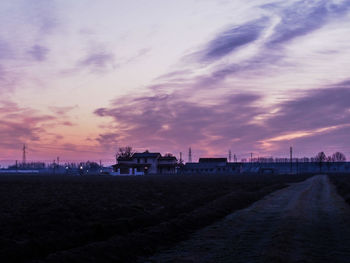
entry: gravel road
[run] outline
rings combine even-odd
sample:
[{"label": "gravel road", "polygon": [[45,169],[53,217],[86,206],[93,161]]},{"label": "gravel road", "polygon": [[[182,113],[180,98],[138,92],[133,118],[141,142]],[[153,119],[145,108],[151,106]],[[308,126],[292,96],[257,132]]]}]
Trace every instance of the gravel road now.
[{"label": "gravel road", "polygon": [[350,207],[338,194],[326,175],[318,175],[300,183],[293,184],[286,188],[275,192],[245,209],[236,212],[226,217],[222,221],[198,231],[188,240],[167,251],[163,251],[142,262],[177,262],[182,263],[189,262],[242,262],[246,263],[261,262],[325,262],[329,263],[344,262],[350,262]]}]

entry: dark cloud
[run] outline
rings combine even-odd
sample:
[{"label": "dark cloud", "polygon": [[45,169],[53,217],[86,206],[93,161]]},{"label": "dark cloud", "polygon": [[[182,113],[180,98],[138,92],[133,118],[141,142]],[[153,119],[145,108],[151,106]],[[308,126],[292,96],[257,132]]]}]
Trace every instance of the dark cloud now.
[{"label": "dark cloud", "polygon": [[[286,7],[280,3],[261,6],[261,8],[270,10],[275,15],[279,17],[280,21],[271,29],[272,33],[263,41],[258,53],[247,59],[238,63],[233,63],[221,65],[217,68],[209,75],[198,77],[196,86],[200,86],[210,88],[225,80],[226,77],[255,70],[261,70],[269,66],[273,65],[281,67],[285,66],[283,59],[288,55],[284,50],[285,45],[290,41],[300,37],[305,36],[321,28],[330,22],[340,18],[348,13],[350,9],[350,3],[346,1],[337,4],[324,0],[320,1],[306,0],[293,2]],[[237,49],[255,41],[263,34],[261,34],[269,25],[269,19],[264,17],[258,20],[243,24],[225,32],[207,44],[207,48],[203,51],[197,52],[202,55],[198,59],[199,62],[212,62],[229,54]]]},{"label": "dark cloud", "polygon": [[[115,125],[114,129],[109,128],[97,140],[101,144],[108,140],[107,146],[112,142],[121,145],[130,145],[147,148],[165,149],[176,152],[179,148],[184,149],[191,145],[201,149],[203,154],[217,152],[223,149],[232,148],[236,152],[244,153],[250,151],[270,151],[280,152],[291,145],[296,145],[300,151],[307,152],[309,147],[316,149],[321,146],[318,137],[329,138],[324,140],[329,148],[339,146],[337,138],[346,138],[342,131],[348,131],[344,127],[350,126],[350,88],[340,88],[334,87],[313,90],[302,94],[296,98],[268,107],[257,106],[263,97],[247,93],[228,96],[211,104],[201,104],[187,101],[183,93],[166,94],[150,96],[128,97],[119,98],[108,108],[96,109],[95,114],[101,117],[113,117]],[[309,134],[299,138],[292,136],[301,132]],[[274,147],[267,150],[265,142],[269,142]],[[285,139],[269,140],[286,135]],[[279,109],[276,113],[270,113],[274,108]]]},{"label": "dark cloud", "polygon": [[49,51],[49,49],[43,46],[38,45],[34,45],[28,52],[35,60],[40,62],[46,60],[47,55]]},{"label": "dark cloud", "polygon": [[[227,77],[248,74],[254,74],[254,78],[259,74],[274,74],[267,69],[272,66],[276,68],[292,67],[295,66],[283,60],[289,55],[284,49],[288,42],[311,33],[321,28],[332,21],[340,18],[348,13],[350,9],[350,2],[346,1],[337,4],[324,0],[320,1],[306,0],[293,2],[285,7],[285,4],[277,3],[261,6],[264,9],[268,9],[281,19],[274,28],[270,28],[272,33],[261,41],[261,45],[257,53],[245,60],[239,62],[234,62],[227,64],[221,64],[214,68],[211,73],[196,77],[194,87],[202,89],[209,89],[214,88],[223,83]],[[197,52],[202,55],[198,59],[199,62],[213,62],[237,50],[237,48],[245,46],[245,39],[247,44],[251,43],[260,37],[265,28],[269,27],[269,18],[263,18],[247,23],[225,32],[207,44],[207,49]],[[241,42],[240,33],[243,37]]]},{"label": "dark cloud", "polygon": [[[118,149],[117,139],[118,135],[114,133],[107,133],[103,134],[100,134],[98,138],[96,139],[99,144],[101,145],[104,150],[108,151],[112,151],[112,152]],[[89,141],[92,139],[88,139]]]},{"label": "dark cloud", "polygon": [[323,27],[328,22],[330,18],[336,18],[347,13],[349,10],[350,4],[346,2],[335,4],[328,0],[316,1],[304,0],[302,1],[298,1],[294,3],[280,12],[281,21],[279,23],[275,28],[275,32],[271,37],[267,44],[270,47],[292,40],[298,37],[303,36]]},{"label": "dark cloud", "polygon": [[271,127],[279,127],[280,130],[291,132],[302,130],[310,130],[339,125],[350,124],[350,85],[346,88],[339,88],[335,87],[323,89],[318,89],[306,92],[303,96],[296,99],[281,103],[279,106],[280,110],[269,119],[266,123]]},{"label": "dark cloud", "polygon": [[104,117],[108,116],[114,118],[117,127],[115,132],[107,132],[99,137],[99,142],[104,134],[121,144],[126,144],[131,143],[140,147],[161,147],[173,150],[180,145],[186,147],[189,145],[201,145],[205,148],[213,148],[216,143],[225,140],[225,144],[229,143],[233,138],[250,136],[250,131],[257,129],[256,125],[250,123],[254,116],[260,113],[260,109],[252,104],[259,99],[259,96],[248,94],[231,96],[223,100],[218,104],[214,105],[203,105],[186,101],[178,94],[164,95],[159,95],[130,98],[121,98],[110,108],[102,108],[95,111],[98,116]]},{"label": "dark cloud", "polygon": [[223,57],[229,54],[234,51],[238,48],[246,45],[258,39],[265,28],[269,20],[268,18],[264,17],[232,28],[219,34],[216,38],[209,42],[206,48],[203,52],[204,53],[200,60],[205,62],[215,60]]}]

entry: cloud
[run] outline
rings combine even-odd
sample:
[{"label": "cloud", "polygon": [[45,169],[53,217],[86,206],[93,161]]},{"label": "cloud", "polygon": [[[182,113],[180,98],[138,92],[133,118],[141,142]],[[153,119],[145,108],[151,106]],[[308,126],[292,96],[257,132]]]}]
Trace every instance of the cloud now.
[{"label": "cloud", "polygon": [[17,7],[16,11],[21,13],[22,19],[29,24],[33,25],[34,27],[38,29],[38,33],[42,36],[46,36],[47,35],[52,34],[59,24],[56,1],[38,0],[34,0],[29,2],[25,0],[17,1],[19,7]]},{"label": "cloud", "polygon": [[[265,104],[270,94],[265,85],[253,86],[257,96],[243,89],[251,83],[250,79],[265,81],[266,76],[277,75],[285,67],[290,71],[297,67],[295,60],[289,60],[291,41],[304,37],[343,17],[348,13],[350,5],[347,1],[302,1],[282,1],[266,6],[261,6],[263,17],[233,27],[218,34],[201,49],[191,54],[197,62],[204,63],[206,67],[195,68],[198,64],[191,64],[158,77],[157,82],[147,88],[148,95],[118,97],[109,107],[97,109],[94,113],[102,118],[113,117],[114,128],[109,127],[96,139],[101,144],[117,143],[121,145],[130,145],[146,148],[167,149],[175,152],[193,145],[202,150],[204,154],[226,152],[228,147],[243,153],[251,151],[279,153],[295,144],[301,152],[309,152],[308,145],[316,149],[315,138],[323,138],[330,147],[335,145],[329,138],[346,130],[346,125],[350,124],[349,107],[350,96],[348,82],[344,82],[331,86],[298,93],[288,90],[284,95],[284,101]],[[199,101],[198,96],[203,98],[206,93],[214,94],[213,98],[206,98],[212,102]],[[236,55],[249,49],[247,53],[236,61]],[[228,64],[220,59],[230,57]],[[231,78],[238,82],[230,82]]]},{"label": "cloud", "polygon": [[242,60],[235,60],[217,65],[215,64],[209,73],[197,76],[197,82],[196,87],[212,88],[223,82],[228,77],[246,73],[263,74],[268,75],[270,67],[277,68],[280,70],[286,67],[294,67],[293,63],[284,61],[289,55],[286,49],[291,41],[301,37],[305,37],[328,24],[343,18],[350,11],[350,3],[347,1],[338,2],[322,0],[323,1],[302,0],[301,1],[281,2],[260,6],[261,9],[268,10],[269,14],[261,18],[235,27],[220,34],[215,38],[207,43],[205,49],[193,53],[202,55],[197,56],[197,61],[202,63],[215,62],[223,57],[231,55],[234,51],[237,53],[245,53],[248,44],[254,46],[254,52],[250,51],[248,56]]},{"label": "cloud", "polygon": [[350,5],[347,1],[337,4],[332,1],[327,0],[317,1],[303,0],[296,2],[284,9],[280,13],[280,21],[275,28],[274,32],[267,44],[270,47],[281,44],[299,37],[304,36],[324,26],[332,18],[338,18],[348,12]]},{"label": "cloud", "polygon": [[41,62],[46,60],[49,50],[46,46],[47,41],[56,31],[59,27],[59,18],[56,6],[55,1],[37,0],[30,1],[20,0],[15,0],[10,2],[0,1],[0,10],[3,11],[0,18],[0,22],[2,26],[0,32],[1,36],[0,41],[0,66],[1,70],[0,77],[0,90],[13,91],[19,88],[24,88],[34,79],[33,75],[38,75],[32,71],[38,70],[32,66],[34,61]]},{"label": "cloud", "polygon": [[224,152],[229,148],[233,149],[236,153],[258,152],[269,153],[280,153],[292,145],[298,148],[299,153],[309,153],[321,146],[317,138],[322,138],[329,150],[341,145],[339,138],[344,138],[348,135],[341,133],[348,131],[350,126],[350,86],[339,88],[337,84],[332,86],[305,92],[294,98],[276,104],[272,106],[261,106],[260,102],[265,97],[249,93],[233,94],[217,100],[209,104],[191,102],[183,93],[161,94],[118,98],[109,108],[100,108],[95,111],[96,116],[113,118],[114,128],[109,128],[96,139],[102,145],[108,145],[112,143],[120,145],[131,145],[141,148],[167,149],[174,152],[192,146],[201,150],[203,155]]},{"label": "cloud", "polygon": [[173,150],[179,147],[186,147],[190,145],[201,145],[202,148],[208,150],[215,148],[214,145],[223,142],[227,145],[239,136],[243,137],[250,136],[250,131],[257,129],[256,125],[250,123],[254,116],[260,113],[259,108],[253,105],[259,98],[259,96],[250,94],[233,95],[221,101],[215,105],[203,105],[184,100],[181,94],[157,94],[159,95],[129,98],[121,98],[116,101],[111,108],[101,108],[96,110],[95,114],[102,117],[113,117],[115,124],[115,131],[109,131],[99,137],[98,140],[101,144],[106,135],[109,141],[111,139],[120,144],[131,144],[138,147],[148,148],[152,146],[158,148],[166,148],[169,150]]},{"label": "cloud", "polygon": [[[118,135],[114,133],[107,133],[103,134],[100,134],[96,140],[102,147],[104,150],[108,151],[112,151],[112,152],[118,149],[117,139]],[[92,139],[88,139],[89,141]]]},{"label": "cloud", "polygon": [[68,121],[63,121],[61,124],[65,126],[74,126],[74,124],[72,122]]},{"label": "cloud", "polygon": [[26,108],[21,108],[15,103],[11,102],[1,101],[0,104],[0,134],[1,140],[0,145],[5,149],[10,148],[8,149],[15,148],[11,146],[20,144],[27,141],[39,141],[41,136],[45,133],[42,124],[52,121],[55,119],[53,116],[40,114],[33,110]]},{"label": "cloud", "polygon": [[46,60],[47,54],[49,53],[49,49],[43,46],[38,45],[34,45],[28,52],[33,58],[34,59],[39,62]]},{"label": "cloud", "polygon": [[350,85],[346,88],[341,88],[333,87],[308,91],[302,96],[294,100],[290,100],[282,103],[277,107],[281,108],[266,122],[271,127],[279,127],[288,132],[292,132],[300,130],[307,130],[350,124]]},{"label": "cloud", "polygon": [[22,107],[18,104],[11,101],[1,100],[0,103],[0,148],[4,150],[9,155],[18,150],[23,143],[30,144],[33,151],[45,144],[53,146],[56,145],[58,139],[62,139],[63,135],[56,131],[56,128],[60,126],[72,126],[73,124],[68,120],[67,120],[65,115],[69,108],[61,114],[50,114],[42,113],[34,109],[26,107]]},{"label": "cloud", "polygon": [[151,48],[144,48],[140,49],[134,56],[132,56],[124,61],[125,62],[122,62],[123,65],[127,64],[132,63],[145,56],[151,52]]},{"label": "cloud", "polygon": [[205,54],[199,59],[204,62],[216,60],[221,58],[229,54],[239,48],[246,45],[251,43],[258,39],[265,28],[269,20],[266,16],[249,22],[242,25],[236,26],[219,34],[217,37],[210,41],[204,51],[200,52]]},{"label": "cloud", "polygon": [[10,45],[7,41],[0,39],[0,61],[4,60],[5,59],[10,59],[14,58],[14,54],[12,49]]},{"label": "cloud", "polygon": [[48,108],[56,115],[57,115],[66,117],[68,113],[77,108],[79,107],[76,105],[74,106],[52,106]]},{"label": "cloud", "polygon": [[113,65],[115,58],[113,54],[104,50],[100,50],[98,51],[94,51],[90,53],[84,58],[79,62],[79,66],[84,67],[90,68],[92,70],[104,70],[109,66]]},{"label": "cloud", "polygon": [[338,84],[328,87],[304,92],[304,93],[296,98],[275,105],[278,110],[273,114],[269,114],[268,118],[264,119],[265,130],[269,131],[269,137],[263,140],[263,144],[276,151],[284,149],[288,146],[295,146],[300,153],[310,154],[311,151],[324,150],[334,151],[338,148],[341,149],[345,148],[349,149],[350,145],[345,138],[350,126],[350,86],[338,88]]}]

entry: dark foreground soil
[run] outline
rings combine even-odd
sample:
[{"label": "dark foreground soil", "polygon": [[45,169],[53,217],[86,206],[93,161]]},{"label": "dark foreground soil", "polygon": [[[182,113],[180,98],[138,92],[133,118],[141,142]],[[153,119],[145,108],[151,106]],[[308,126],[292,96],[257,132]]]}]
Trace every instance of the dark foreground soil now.
[{"label": "dark foreground soil", "polygon": [[160,249],[185,239],[196,230],[211,224],[238,209],[244,208],[275,190],[283,188],[289,183],[305,180],[308,176],[221,176],[176,176],[118,177],[18,176],[0,176],[0,262],[135,262],[139,256],[151,255]]},{"label": "dark foreground soil", "polygon": [[334,174],[336,175],[331,175],[329,176],[332,183],[336,186],[337,190],[338,193],[343,197],[346,202],[350,205],[350,174]]}]

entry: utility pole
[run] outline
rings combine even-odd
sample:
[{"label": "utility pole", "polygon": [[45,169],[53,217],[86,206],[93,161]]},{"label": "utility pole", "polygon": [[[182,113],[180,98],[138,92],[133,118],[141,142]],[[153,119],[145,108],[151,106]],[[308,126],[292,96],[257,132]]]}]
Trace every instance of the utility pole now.
[{"label": "utility pole", "polygon": [[251,153],[251,161],[250,161],[252,164],[253,160],[253,153]]},{"label": "utility pole", "polygon": [[26,163],[26,147],[24,143],[23,147],[22,160],[23,165],[27,164]]},{"label": "utility pole", "polygon": [[189,151],[188,158],[188,162],[191,163],[192,161],[192,151],[190,146]]},{"label": "utility pole", "polygon": [[237,157],[235,153],[233,157],[234,158],[234,162],[237,163]]},{"label": "utility pole", "polygon": [[232,155],[231,150],[229,150],[229,163],[231,163]]},{"label": "utility pole", "polygon": [[290,147],[290,171],[292,174],[292,164],[293,158],[292,160],[293,156],[293,149],[294,148]]},{"label": "utility pole", "polygon": [[182,152],[180,152],[180,156],[179,163],[182,164],[183,163],[182,156]]}]

